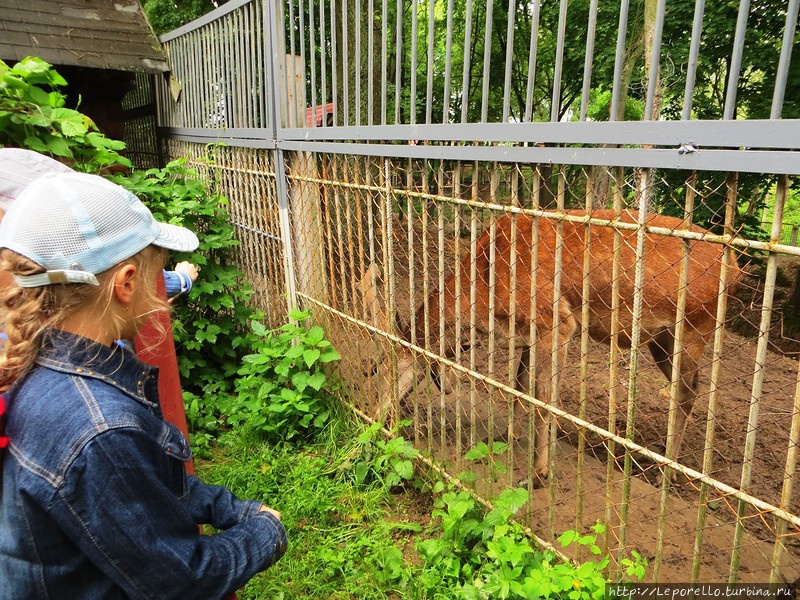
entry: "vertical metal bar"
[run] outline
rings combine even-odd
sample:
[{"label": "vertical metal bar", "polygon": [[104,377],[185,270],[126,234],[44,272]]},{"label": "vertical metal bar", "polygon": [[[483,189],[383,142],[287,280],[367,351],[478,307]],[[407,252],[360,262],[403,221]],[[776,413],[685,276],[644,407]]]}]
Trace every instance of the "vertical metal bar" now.
[{"label": "vertical metal bar", "polygon": [[488,113],[489,91],[489,84],[491,61],[492,31],[493,20],[493,0],[486,0],[485,32],[484,39],[483,73],[482,88],[481,121],[483,123],[487,122]]},{"label": "vertical metal bar", "polygon": [[682,120],[690,120],[693,103],[693,98],[701,39],[705,0],[696,0],[695,7],[687,71],[682,114]]},{"label": "vertical metal bar", "polygon": [[[559,361],[561,349],[561,329],[562,325],[560,311],[563,268],[564,238],[564,222],[560,218],[555,225],[555,242],[554,259],[555,269],[553,281],[553,295],[551,307],[552,315],[552,334],[550,366],[550,397],[543,399],[553,406],[557,406],[560,383],[560,366]],[[548,514],[548,528],[551,539],[555,539],[556,497],[557,440],[558,432],[556,420],[552,414],[547,417],[550,425],[548,445],[549,467],[548,489],[549,493]],[[557,210],[562,213],[565,209],[566,178],[563,165],[559,167],[557,189]]]},{"label": "vertical metal bar", "polygon": [[551,106],[551,121],[556,122],[560,120],[561,84],[562,73],[566,25],[567,5],[567,0],[560,0],[557,46],[555,60],[552,101]]},{"label": "vertical metal bar", "polygon": [[382,42],[381,65],[381,124],[384,125],[387,123],[387,112],[388,96],[387,92],[388,78],[387,64],[388,56],[388,0],[383,0],[382,11],[383,11],[382,26]]},{"label": "vertical metal bar", "polygon": [[[492,215],[489,230],[490,241],[489,246],[489,263],[488,286],[489,293],[488,304],[488,358],[487,373],[490,377],[494,378],[495,366],[496,340],[495,331],[496,303],[496,291],[497,287],[496,274],[497,255],[496,251],[497,231],[496,216]],[[495,437],[495,427],[494,402],[490,400],[487,405],[488,411],[488,421],[487,430],[489,447],[492,448]]]},{"label": "vertical metal bar", "polygon": [[622,72],[624,65],[625,48],[627,35],[629,0],[622,0],[620,8],[619,25],[615,55],[614,78],[612,90],[612,98],[611,102],[609,120],[614,121],[618,120],[621,97]]},{"label": "vertical metal bar", "polygon": [[470,50],[472,30],[472,0],[466,0],[465,33],[461,95],[461,122],[466,124],[468,117],[471,67],[470,63],[471,55]]},{"label": "vertical metal bar", "polygon": [[326,30],[326,14],[324,0],[319,0],[320,36],[319,40],[321,67],[320,65],[321,88],[321,97],[320,102],[322,110],[322,127],[327,126],[327,105],[329,97],[327,91],[327,75],[326,52],[327,39]]},{"label": "vertical metal bar", "polygon": [[302,107],[301,113],[302,122],[298,125],[301,127],[308,127],[305,116],[305,112],[308,106],[307,95],[307,87],[305,84],[305,71],[308,64],[306,60],[305,25],[305,12],[303,9],[303,0],[298,0],[298,8],[300,27],[300,44],[301,66],[303,70],[303,76],[300,81],[301,89],[301,102],[300,106]]},{"label": "vertical metal bar", "polygon": [[[290,209],[284,158],[282,149],[276,149],[273,154],[275,163],[276,191],[278,202],[280,224],[283,249],[286,292],[287,303],[289,311],[293,310],[297,305],[296,286],[294,272],[295,267],[293,258],[292,237],[290,227]],[[271,35],[267,36],[269,40],[276,40],[277,27],[283,23],[278,21],[273,12],[275,5],[269,1],[265,14]],[[273,76],[277,71],[278,53],[274,47],[270,53],[272,57],[270,81],[275,81]],[[273,120],[273,133],[275,131],[276,124]],[[276,94],[272,94],[274,103]]]},{"label": "vertical metal bar", "polygon": [[[430,300],[431,295],[430,282],[431,277],[430,270],[430,255],[428,231],[430,227],[429,222],[429,212],[425,200],[420,200],[421,227],[423,286],[424,320],[424,347],[433,350],[431,342],[431,321],[433,317],[431,313]],[[432,428],[433,420],[431,398],[427,393],[425,399],[426,403],[427,433],[426,440],[428,453],[432,452]],[[409,158],[409,189],[413,188],[413,170],[415,163]],[[422,178],[423,193],[427,186],[427,177],[423,173]],[[437,369],[442,377],[443,367],[438,364]],[[409,205],[409,214],[414,210]],[[415,14],[412,19],[416,19]]]},{"label": "vertical metal bar", "polygon": [[[508,286],[509,292],[508,315],[508,367],[507,380],[510,387],[515,387],[517,370],[516,363],[516,330],[517,308],[517,253],[518,233],[517,214],[513,212],[510,216],[511,222],[509,236],[510,247],[509,254],[509,277]],[[514,479],[514,442],[515,418],[522,418],[522,414],[516,416],[515,411],[516,397],[509,395],[506,405],[506,410],[508,421],[507,431],[508,447],[508,475],[507,484],[513,487]],[[512,194],[512,205],[519,206],[519,202],[514,190]]]},{"label": "vertical metal bar", "polygon": [[[345,238],[344,229],[345,227],[349,228],[349,219],[343,217],[342,202],[342,189],[338,186],[334,186],[334,210],[336,218],[336,223],[337,231],[336,235],[338,250],[338,261],[337,261],[341,287],[342,297],[342,305],[346,310],[349,304],[349,297],[347,285],[348,280],[346,267],[347,261],[344,242]],[[342,166],[343,156],[338,154],[334,156],[332,161],[335,166],[335,173],[336,181],[342,181]]]},{"label": "vertical metal bar", "polygon": [[[271,135],[274,140],[277,136],[277,130],[279,126],[277,112],[277,104],[278,86],[275,84],[277,76],[277,60],[278,60],[276,44],[277,27],[275,23],[275,17],[273,13],[273,1],[264,2],[265,7],[263,13],[265,35],[264,36],[266,76],[267,104],[267,116]],[[228,73],[227,66],[223,73]]]},{"label": "vertical metal bar", "polygon": [[260,63],[257,58],[258,53],[257,34],[255,27],[255,6],[251,4],[244,9],[247,23],[247,30],[248,76],[248,104],[249,108],[248,117],[248,127],[259,127],[258,110],[258,102],[261,95],[258,83],[259,74],[258,67]]},{"label": "vertical metal bar", "polygon": [[514,42],[514,27],[516,6],[515,2],[508,2],[508,13],[506,39],[505,75],[504,80],[503,106],[502,123],[508,122],[510,109],[511,67],[512,69]]},{"label": "vertical metal bar", "polygon": [[[789,440],[787,451],[780,502],[779,506],[783,509],[789,510],[792,500],[793,484],[798,462],[798,448],[800,444],[800,365],[799,363],[796,383]],[[787,521],[779,520],[776,527],[775,541],[771,563],[772,567],[770,578],[770,583],[777,583],[782,582],[781,571],[782,559],[786,550],[783,539],[786,534],[787,528]]]},{"label": "vertical metal bar", "polygon": [[[294,4],[294,0],[288,0],[289,10],[289,52],[286,53],[291,56],[291,71],[289,68],[289,61],[287,61],[287,66],[285,76],[287,79],[287,86],[291,85],[295,93],[290,96],[287,89],[287,123],[289,127],[298,127],[302,126],[297,122],[298,119],[296,107],[299,100],[298,79],[296,75],[297,65],[295,58],[296,54],[295,35],[295,25]],[[250,95],[245,96],[249,102]]]},{"label": "vertical metal bar", "polygon": [[583,84],[580,109],[579,121],[585,121],[587,117],[588,106],[589,102],[589,95],[591,87],[592,72],[598,7],[598,0],[591,0],[589,11],[589,19],[587,27],[587,36],[585,56],[583,76]]},{"label": "vertical metal bar", "polygon": [[[235,57],[236,69],[236,110],[235,114],[237,127],[246,127],[246,106],[248,102],[248,95],[245,88],[246,70],[245,64],[246,60],[243,54],[243,44],[241,38],[242,29],[241,20],[241,12],[237,9],[229,15],[232,22],[232,29],[231,42],[233,46],[233,56]],[[288,81],[284,72],[284,80],[288,99]],[[285,55],[282,59],[285,65]]]},{"label": "vertical metal bar", "polygon": [[[719,394],[719,384],[722,368],[722,354],[724,339],[724,326],[727,316],[728,296],[726,292],[729,274],[736,261],[736,254],[731,246],[726,246],[723,251],[723,260],[721,265],[717,304],[714,342],[712,356],[708,400],[704,455],[703,460],[703,473],[707,474],[711,473],[713,463],[716,414]],[[700,571],[704,529],[708,506],[707,502],[709,487],[705,482],[701,487],[693,553],[692,574],[692,582],[698,581]],[[729,234],[734,233],[734,222],[738,192],[738,175],[733,173],[728,176],[726,183],[726,198],[725,231]]]},{"label": "vertical metal bar", "polygon": [[[455,331],[454,335],[455,345],[455,362],[462,365],[462,309],[461,311],[463,290],[462,283],[461,258],[462,254],[461,241],[462,218],[460,205],[455,205],[454,210],[454,246],[453,251],[454,259],[453,276],[455,280],[455,306],[459,308],[456,312],[454,327]],[[456,390],[455,410],[456,420],[455,427],[456,471],[461,472],[463,463],[462,456],[462,429],[461,378],[459,378]],[[461,184],[461,165],[459,161],[454,167],[453,176],[453,197],[460,198],[462,193]]]},{"label": "vertical metal bar", "polygon": [[435,4],[436,0],[428,0],[428,31],[427,60],[426,87],[426,115],[425,122],[429,124],[432,122],[433,81],[434,65],[434,44],[435,22]]},{"label": "vertical metal bar", "polygon": [[777,119],[781,116],[793,46],[800,5],[800,0],[790,0],[788,5],[780,56],[777,71],[770,118]]},{"label": "vertical metal bar", "polygon": [[[355,250],[361,242],[362,237],[359,233],[356,240],[353,239],[353,224],[355,223],[360,230],[362,222],[358,215],[354,220],[353,213],[353,188],[344,186],[344,194],[346,227],[348,248],[349,270],[350,274],[349,281],[352,300],[352,309],[354,313],[357,309],[357,298],[356,283],[358,278],[364,272],[363,265],[361,269],[357,270],[355,262]],[[344,182],[356,181],[355,166],[351,164],[355,159],[351,157],[343,156],[342,161],[343,167],[342,174]]]},{"label": "vertical metal bar", "polygon": [[[442,123],[450,123],[450,105],[451,83],[452,51],[453,8],[454,4],[454,0],[447,0],[447,16],[446,39],[446,47],[443,96],[443,108]],[[455,197],[459,197],[456,193]]]},{"label": "vertical metal bar", "polygon": [[[683,340],[685,311],[688,292],[689,254],[692,245],[685,239],[682,243],[682,255],[676,319],[672,369],[670,387],[670,411],[667,432],[667,441],[674,435],[674,411],[672,407],[677,405],[677,391],[680,384],[680,377],[682,362]],[[707,506],[706,502],[708,486],[701,486],[701,490],[693,554],[693,568],[696,561],[699,575],[700,558],[702,549],[703,531]],[[690,229],[695,200],[696,172],[692,172],[686,183],[686,205],[684,211],[684,222],[682,229],[686,230]],[[713,425],[710,419],[707,424],[705,452],[709,454],[704,459],[704,473],[709,473],[711,465],[714,433]],[[709,402],[708,411],[709,415],[713,415],[712,409],[715,404],[715,400]],[[666,499],[662,494],[663,505],[666,506]],[[665,473],[664,479],[669,480],[669,473]],[[727,278],[725,274],[721,273],[721,279]],[[709,471],[705,470],[707,458]],[[726,268],[723,264],[721,271]],[[719,301],[724,294],[720,294]],[[692,582],[697,581],[693,577]]]},{"label": "vertical metal bar", "polygon": [[402,46],[403,11],[402,0],[397,0],[396,7],[396,37],[395,60],[396,64],[395,81],[395,124],[400,124],[401,92],[401,85],[402,65],[404,58]]},{"label": "vertical metal bar", "polygon": [[[208,116],[219,101],[219,93],[218,89],[219,73],[218,58],[219,54],[217,30],[217,22],[212,22],[205,28],[206,38],[205,49],[208,67],[207,76],[208,93],[207,104],[208,108],[204,117],[205,122],[208,120]],[[259,68],[263,68],[263,62],[259,61]],[[263,47],[259,46],[259,51],[263,51]],[[208,126],[208,123],[203,124]]]},{"label": "vertical metal bar", "polygon": [[[338,54],[337,25],[335,4],[336,0],[329,0],[330,16],[331,54],[331,80],[333,111],[333,124],[338,126],[339,122],[339,94],[338,71]],[[347,99],[341,98],[346,103]]]},{"label": "vertical metal bar", "polygon": [[750,0],[741,0],[740,2],[730,66],[727,76],[727,90],[724,107],[723,115],[723,119],[729,120],[735,118],[738,86],[748,18],[750,6]]},{"label": "vertical metal bar", "polygon": [[[589,340],[590,304],[589,299],[591,292],[591,258],[592,226],[587,222],[584,227],[584,247],[583,251],[581,305],[580,368],[579,418],[585,421],[587,412],[589,375],[588,370]],[[577,454],[576,507],[576,516],[575,527],[577,531],[583,531],[584,517],[584,473],[586,453],[586,437],[583,430],[579,430]],[[589,215],[594,209],[594,184],[591,167],[586,174],[586,195],[585,210]],[[591,54],[587,47],[587,55]],[[596,2],[593,3],[596,12]]]},{"label": "vertical metal bar", "polygon": [[374,67],[374,28],[373,24],[375,19],[374,8],[374,0],[368,0],[368,60],[367,89],[368,87],[367,102],[367,125],[374,125]]},{"label": "vertical metal bar", "polygon": [[662,39],[666,0],[658,0],[656,14],[656,20],[653,38],[653,45],[651,53],[650,69],[644,117],[645,120],[652,120],[654,115],[654,105],[659,81],[660,61],[660,55]]},{"label": "vertical metal bar", "polygon": [[[640,355],[642,302],[644,292],[645,248],[646,235],[645,230],[648,208],[652,173],[652,169],[644,169],[639,178],[639,203],[637,221],[634,285],[633,307],[630,337],[630,352],[625,439],[632,441],[634,437],[635,413],[638,379],[638,368]],[[627,536],[627,529],[630,505],[631,475],[633,459],[630,451],[625,451],[621,504],[620,510],[619,547],[624,552]]]},{"label": "vertical metal bar", "polygon": [[195,126],[197,116],[199,112],[196,105],[197,97],[193,92],[193,88],[195,84],[195,79],[193,71],[193,64],[191,60],[191,55],[189,46],[190,42],[189,36],[184,36],[181,40],[181,46],[186,77],[185,86],[186,84],[189,99],[188,108],[189,114],[185,114],[184,121],[188,123],[190,127]]},{"label": "vertical metal bar", "polygon": [[[264,78],[265,69],[264,40],[266,36],[263,26],[262,9],[262,3],[254,3],[253,25],[255,29],[254,39],[255,51],[255,59],[256,63],[254,68],[258,77],[254,82],[258,95],[257,108],[256,106],[257,116],[254,126],[259,127],[267,127],[266,112],[266,100],[267,90]],[[216,80],[216,71],[210,79],[211,84]]]},{"label": "vertical metal bar", "polygon": [[[348,13],[347,15],[348,4],[348,0],[341,0],[342,6],[341,13],[342,35],[342,43],[341,41],[342,53],[341,61],[342,67],[342,104],[343,102],[342,113],[343,123],[345,126],[350,125],[349,112],[350,99],[349,86],[350,73],[349,66]],[[335,122],[339,123],[338,118]]]},{"label": "vertical metal bar", "polygon": [[[436,202],[438,238],[438,280],[439,300],[438,304],[439,310],[438,318],[439,328],[438,334],[439,344],[438,352],[441,356],[446,356],[446,338],[445,298],[444,294],[445,288],[445,226],[442,202]],[[446,399],[444,379],[450,372],[446,371],[442,374],[443,380],[439,388],[440,444],[441,449],[447,448],[447,426]],[[442,186],[438,186],[441,193]],[[450,368],[446,366],[443,371]],[[431,418],[429,426],[433,422]],[[455,344],[458,345],[458,339]]]},{"label": "vertical metal bar", "polygon": [[[317,127],[317,89],[316,66],[316,27],[314,15],[314,10],[315,0],[308,0],[309,8],[309,46],[311,77],[311,114],[312,116],[311,123],[306,126]],[[324,93],[320,101],[323,111],[323,118],[324,114],[325,98]],[[320,46],[323,46],[322,39],[320,36]]]},{"label": "vertical metal bar", "polygon": [[[531,309],[528,332],[528,338],[529,366],[527,376],[527,388],[529,396],[537,396],[535,383],[536,379],[536,366],[541,356],[537,353],[538,337],[538,329],[537,325],[540,321],[538,287],[539,226],[539,216],[533,216],[531,226],[531,250],[529,270],[528,274],[530,278],[529,303]],[[526,472],[529,484],[534,485],[538,476],[534,468],[534,453],[537,446],[536,433],[536,423],[537,415],[541,418],[545,417],[546,413],[534,405],[529,404],[527,436],[528,440],[528,446]],[[533,192],[531,202],[533,209],[540,209],[541,174],[539,166],[534,166],[532,180]],[[533,501],[532,495],[528,507],[528,519],[532,519]],[[521,378],[526,374],[520,373]]]},{"label": "vertical metal bar", "polygon": [[[477,320],[476,315],[477,295],[477,257],[478,219],[477,210],[474,206],[470,206],[470,272],[469,279],[470,287],[469,292],[470,296],[469,347],[469,356],[470,370],[474,371],[476,367]],[[476,445],[476,426],[477,416],[476,412],[477,392],[475,377],[470,377],[470,449]],[[478,198],[478,184],[477,163],[474,163],[471,180],[471,199],[476,202]]]},{"label": "vertical metal bar", "polygon": [[355,9],[355,66],[354,71],[355,99],[355,119],[354,124],[358,126],[362,124],[361,119],[362,94],[361,85],[361,45],[362,39],[361,20],[362,4],[361,0],[353,0]]},{"label": "vertical metal bar", "polygon": [[[622,237],[620,231],[614,227],[613,238],[612,284],[612,298],[610,332],[609,377],[608,431],[616,432],[616,420],[619,386],[619,365],[621,353],[619,344],[620,326],[620,286],[621,270],[620,259],[622,247]],[[609,440],[607,444],[605,517],[604,521],[607,527],[605,543],[608,550],[612,547],[610,543],[613,522],[615,501],[614,475],[616,460],[615,453],[616,445],[613,440]],[[617,217],[621,214],[623,206],[624,169],[616,166],[613,180],[614,212]]]},{"label": "vertical metal bar", "polygon": [[[406,197],[406,226],[408,269],[409,303],[411,307],[410,318],[411,343],[427,347],[429,338],[427,325],[424,326],[424,338],[421,342],[417,337],[416,308],[418,304],[416,297],[416,267],[415,246],[414,211],[412,199],[410,195]],[[414,394],[413,401],[414,441],[416,447],[420,447],[419,424],[420,424],[419,407],[420,394]],[[428,320],[427,279],[427,272],[424,264],[422,269],[423,289],[422,296],[423,316],[424,321]],[[411,172],[411,160],[409,159],[407,164],[405,188],[410,189],[413,183],[413,178]],[[421,240],[425,239],[424,227]],[[424,247],[421,255],[424,257]]]},{"label": "vertical metal bar", "polygon": [[410,75],[410,107],[409,124],[416,124],[417,67],[418,57],[418,13],[419,7],[418,0],[412,0],[411,23],[411,47],[410,54],[411,58]]},{"label": "vertical metal bar", "polygon": [[[767,362],[767,354],[777,271],[777,254],[773,252],[768,255],[760,324],[755,363],[742,468],[740,489],[749,490],[752,476],[752,465],[755,452],[760,403],[763,393],[764,376]],[[780,242],[784,208],[789,186],[788,176],[784,175],[779,178],[776,193],[770,242]],[[734,536],[729,582],[736,583],[738,576],[741,544],[744,532],[744,517],[747,505],[740,499],[737,509],[737,518]]]},{"label": "vertical metal bar", "polygon": [[541,8],[540,3],[541,0],[534,0],[531,4],[533,13],[532,18],[529,52],[528,71],[527,87],[525,111],[525,121],[531,122],[532,118],[534,89],[537,60],[538,42],[538,32]]},{"label": "vertical metal bar", "polygon": [[[393,246],[394,242],[393,225],[393,214],[392,210],[393,194],[391,183],[390,161],[386,159],[383,164],[382,174],[384,182],[385,198],[381,205],[384,237],[385,259],[384,265],[386,286],[388,297],[388,315],[395,315],[397,307],[396,292],[395,288],[394,257]],[[398,381],[397,374],[397,355],[396,346],[393,342],[392,369],[392,380],[395,386],[394,405],[390,410],[393,415],[398,415],[397,385]],[[390,318],[391,333],[396,333],[395,319]]]}]

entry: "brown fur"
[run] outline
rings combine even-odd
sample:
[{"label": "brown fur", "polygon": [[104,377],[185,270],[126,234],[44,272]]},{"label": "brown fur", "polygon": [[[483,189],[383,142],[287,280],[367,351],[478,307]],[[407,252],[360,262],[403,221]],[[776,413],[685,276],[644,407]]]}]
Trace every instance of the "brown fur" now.
[{"label": "brown fur", "polygon": [[[531,322],[535,324],[535,397],[545,402],[552,399],[551,362],[553,347],[553,312],[555,303],[559,312],[558,347],[559,364],[563,364],[569,340],[580,329],[584,274],[585,224],[566,221],[562,224],[562,251],[560,296],[554,304],[554,284],[556,270],[557,220],[538,218],[537,235],[535,310],[532,304],[533,218],[525,215],[499,217],[494,226],[494,316],[496,331],[507,331],[513,302],[516,335],[525,338],[515,386],[524,391],[527,387],[530,356],[527,338]],[[683,349],[677,393],[677,411],[673,457],[678,458],[687,418],[697,397],[699,364],[706,345],[713,337],[723,254],[723,245],[704,241],[692,241],[689,257],[688,291],[683,332]],[[680,238],[647,233],[646,237],[641,321],[641,343],[647,346],[667,380],[671,378],[673,349],[683,242]],[[590,242],[589,333],[593,339],[609,344],[611,336],[614,247],[615,231],[610,227],[592,226]],[[445,323],[452,326],[460,310],[463,323],[469,323],[472,252],[467,251],[460,261],[461,295],[456,299],[456,279],[452,274],[445,280],[443,292],[434,291],[416,312],[415,334],[418,345],[425,340],[425,314],[429,315],[427,348],[439,349],[440,296],[444,298],[443,311]],[[629,349],[633,310],[637,231],[621,231],[619,299],[620,346]],[[478,327],[489,331],[492,228],[487,228],[476,242],[476,301],[473,308]],[[540,478],[548,474],[548,415],[536,419],[535,470]],[[645,224],[675,230],[682,228],[681,219],[649,214]],[[516,219],[516,287],[511,289],[511,222]],[[600,210],[592,212],[593,219],[614,219],[614,211]],[[628,210],[619,217],[622,222],[637,223],[638,213]],[[733,264],[728,280],[730,292],[738,277],[738,268]],[[401,385],[400,398],[410,392]],[[586,215],[584,211],[569,211],[573,215]],[[692,226],[694,232],[704,232],[700,227]],[[452,356],[452,343],[447,355]]]}]

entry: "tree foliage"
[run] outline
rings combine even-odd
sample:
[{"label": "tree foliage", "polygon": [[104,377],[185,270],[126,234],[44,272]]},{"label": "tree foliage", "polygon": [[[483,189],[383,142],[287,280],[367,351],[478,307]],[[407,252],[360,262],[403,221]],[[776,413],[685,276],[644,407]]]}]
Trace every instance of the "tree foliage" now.
[{"label": "tree foliage", "polygon": [[226,0],[144,0],[143,7],[146,14],[155,33],[160,36],[204,15],[228,1]]}]

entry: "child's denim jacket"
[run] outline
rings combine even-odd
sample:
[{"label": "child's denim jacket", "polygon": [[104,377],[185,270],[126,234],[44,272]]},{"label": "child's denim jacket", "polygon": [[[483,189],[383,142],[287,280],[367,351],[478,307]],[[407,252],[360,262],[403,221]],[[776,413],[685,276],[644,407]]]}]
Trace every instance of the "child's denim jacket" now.
[{"label": "child's denim jacket", "polygon": [[[258,512],[260,502],[239,500],[225,488],[207,485],[184,471],[191,452],[183,435],[161,417],[157,391],[157,370],[139,362],[132,353],[116,346],[110,348],[61,331],[50,333],[33,370],[6,394],[7,410],[6,432],[11,442],[2,452],[2,481],[0,505],[0,599],[65,598],[95,599],[104,598],[223,598],[281,557],[288,547],[285,531],[279,520],[266,512]],[[210,524],[223,531],[214,535],[200,535],[197,524]]]}]

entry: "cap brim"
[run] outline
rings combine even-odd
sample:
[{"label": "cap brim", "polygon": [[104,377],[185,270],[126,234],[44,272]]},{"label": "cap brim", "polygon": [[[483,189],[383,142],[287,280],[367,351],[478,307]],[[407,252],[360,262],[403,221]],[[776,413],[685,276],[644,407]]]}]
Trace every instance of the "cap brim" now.
[{"label": "cap brim", "polygon": [[188,252],[196,250],[199,245],[199,241],[195,233],[184,227],[158,222],[157,224],[160,234],[152,243],[160,247],[171,250],[181,252]]}]

